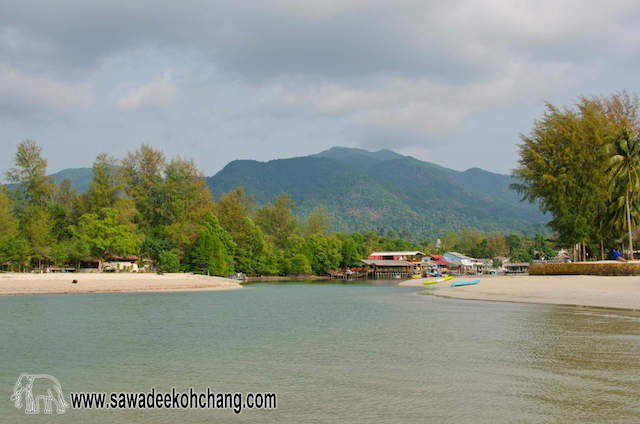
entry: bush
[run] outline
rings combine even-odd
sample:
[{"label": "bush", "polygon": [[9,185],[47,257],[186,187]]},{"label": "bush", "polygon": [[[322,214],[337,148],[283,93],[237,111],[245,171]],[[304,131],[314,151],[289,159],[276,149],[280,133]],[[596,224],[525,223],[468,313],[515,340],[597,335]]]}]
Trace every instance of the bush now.
[{"label": "bush", "polygon": [[549,264],[531,265],[529,275],[585,275],[608,276],[631,276],[640,275],[640,263],[628,262],[618,262],[614,263],[577,263],[555,264]]},{"label": "bush", "polygon": [[172,273],[180,271],[180,264],[178,256],[172,251],[163,250],[159,252],[158,259],[159,266],[161,271],[166,272]]}]

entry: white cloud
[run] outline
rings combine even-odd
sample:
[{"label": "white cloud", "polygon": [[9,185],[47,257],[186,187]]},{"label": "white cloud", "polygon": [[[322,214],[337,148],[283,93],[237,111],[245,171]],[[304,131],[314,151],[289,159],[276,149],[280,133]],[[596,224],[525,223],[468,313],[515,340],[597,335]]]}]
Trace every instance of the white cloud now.
[{"label": "white cloud", "polygon": [[177,71],[171,69],[143,84],[137,83],[128,83],[124,84],[126,94],[122,95],[117,101],[117,106],[120,110],[127,111],[131,111],[143,109],[163,109],[169,107],[172,101],[178,93],[178,75]]}]

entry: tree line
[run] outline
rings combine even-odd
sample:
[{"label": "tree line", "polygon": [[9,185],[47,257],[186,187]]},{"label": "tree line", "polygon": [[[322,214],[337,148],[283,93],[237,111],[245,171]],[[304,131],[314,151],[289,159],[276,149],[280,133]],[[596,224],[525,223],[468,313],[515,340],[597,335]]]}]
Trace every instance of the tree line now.
[{"label": "tree line", "polygon": [[239,272],[251,275],[324,274],[326,270],[357,265],[373,251],[423,250],[426,254],[456,250],[479,257],[510,255],[521,260],[529,260],[540,253],[551,254],[552,250],[540,234],[536,239],[493,233],[487,236],[474,229],[464,229],[461,234],[447,233],[438,249],[432,241],[415,242],[379,235],[372,231],[349,234],[327,232],[328,220],[322,208],[318,208],[302,223],[294,214],[295,205],[287,193],[282,192],[266,204],[258,207],[242,187],[237,187],[214,201],[203,174],[192,159],[177,157],[167,160],[163,153],[146,144],[118,159],[105,154],[99,155],[94,161],[88,190],[80,195],[67,178],[57,183],[46,172],[47,160],[42,157],[42,149],[34,140],[24,140],[18,144],[13,167],[5,175],[11,186],[0,186],[0,264],[5,270],[20,271],[45,268],[79,267],[82,261],[96,260],[100,263],[115,257],[139,257],[151,261],[153,268],[168,272],[189,272],[224,276]]},{"label": "tree line", "polygon": [[638,197],[640,185],[639,100],[637,94],[623,91],[607,96],[579,96],[571,106],[557,107],[548,103],[542,117],[536,121],[529,134],[521,136],[519,167],[511,174],[520,181],[512,186],[528,201],[538,203],[542,211],[550,213],[553,218],[548,224],[555,232],[561,245],[572,248],[577,245],[580,258],[606,258],[611,250],[624,243],[630,252],[632,236],[631,231],[637,225],[640,214],[640,203]]}]

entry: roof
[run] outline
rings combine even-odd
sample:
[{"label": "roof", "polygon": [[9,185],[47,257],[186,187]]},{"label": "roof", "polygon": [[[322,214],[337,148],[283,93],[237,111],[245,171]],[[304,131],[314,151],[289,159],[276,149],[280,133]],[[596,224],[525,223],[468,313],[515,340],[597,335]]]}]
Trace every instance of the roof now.
[{"label": "roof", "polygon": [[362,263],[369,266],[373,265],[377,266],[386,267],[408,267],[414,265],[408,261],[396,260],[369,260],[365,259],[360,261]]},{"label": "roof", "polygon": [[[640,241],[640,226],[637,226],[631,230],[631,236],[634,241]],[[627,237],[628,239],[628,232],[625,232],[625,234],[615,242],[619,243],[623,243],[624,240],[625,242]]]},{"label": "roof", "polygon": [[432,255],[434,254],[430,255],[431,258],[435,260],[442,259],[443,259],[445,258],[441,255]]},{"label": "roof", "polygon": [[440,265],[448,266],[453,264],[452,263],[442,259],[436,259],[438,260],[434,260],[434,262]]},{"label": "roof", "polygon": [[474,258],[461,254],[457,252],[447,252],[444,254],[448,254],[454,256],[455,256],[461,259],[474,259]]},{"label": "roof", "polygon": [[370,256],[415,256],[419,255],[426,256],[425,253],[418,251],[391,251],[389,252],[374,252],[369,255]]},{"label": "roof", "polygon": [[504,266],[508,268],[517,267],[528,267],[531,265],[527,262],[523,262],[519,263],[510,263],[506,265]]}]

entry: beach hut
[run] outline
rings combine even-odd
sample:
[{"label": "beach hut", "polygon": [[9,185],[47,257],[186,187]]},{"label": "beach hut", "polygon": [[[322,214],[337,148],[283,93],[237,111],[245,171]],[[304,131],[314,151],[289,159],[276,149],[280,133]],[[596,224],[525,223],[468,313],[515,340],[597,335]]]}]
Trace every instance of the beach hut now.
[{"label": "beach hut", "polygon": [[360,263],[366,266],[369,270],[369,274],[371,278],[376,279],[409,278],[415,274],[414,263],[404,260],[367,259],[365,259],[360,261]]}]

